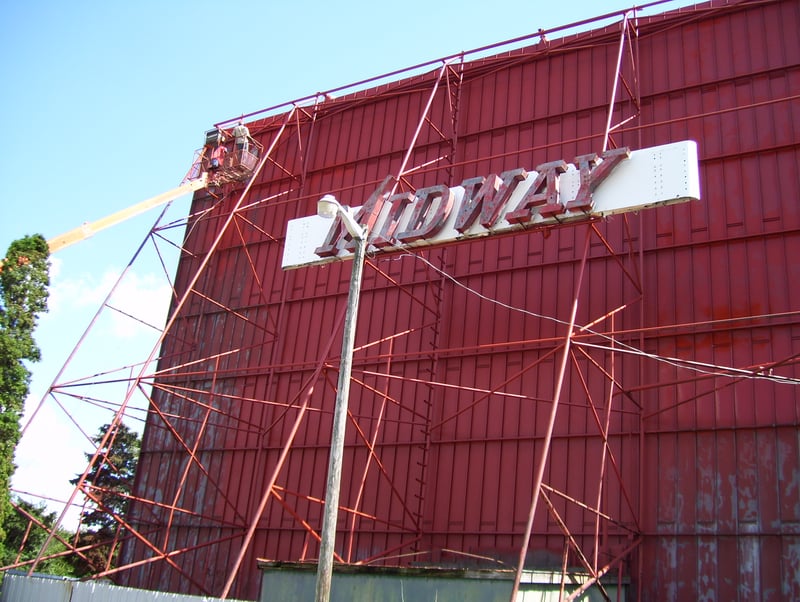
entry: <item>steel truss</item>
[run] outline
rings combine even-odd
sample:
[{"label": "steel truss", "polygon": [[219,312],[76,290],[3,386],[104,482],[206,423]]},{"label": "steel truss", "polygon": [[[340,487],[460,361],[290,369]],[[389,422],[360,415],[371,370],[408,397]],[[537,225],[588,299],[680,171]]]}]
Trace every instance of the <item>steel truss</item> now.
[{"label": "steel truss", "polygon": [[[616,571],[618,587],[636,566],[643,532],[639,519],[643,480],[627,481],[618,459],[617,436],[636,437],[643,450],[647,416],[638,397],[644,387],[637,373],[629,386],[619,364],[622,353],[632,350],[625,342],[642,336],[643,329],[620,331],[621,315],[633,314],[641,325],[643,257],[634,242],[619,250],[605,237],[602,221],[579,227],[584,242],[572,288],[569,314],[556,337],[501,342],[507,349],[539,349],[539,357],[489,389],[481,390],[448,380],[440,367],[443,356],[484,352],[489,348],[441,348],[442,301],[453,285],[444,250],[407,259],[424,262],[429,284],[423,296],[397,282],[380,259],[367,260],[367,267],[386,283],[404,289],[419,318],[405,330],[364,344],[357,350],[383,369],[354,366],[353,387],[373,394],[379,401],[368,418],[349,412],[349,428],[356,432],[367,460],[352,470],[358,492],[352,505],[342,508],[347,538],[336,557],[339,562],[364,564],[410,557],[423,560],[443,551],[422,548],[426,533],[422,521],[429,455],[444,425],[499,398],[521,396],[512,390],[527,372],[557,357],[557,377],[547,399],[526,398],[549,409],[547,423],[531,462],[535,468],[525,529],[516,535],[519,542],[512,601],[520,585],[538,518],[544,513],[564,539],[561,566],[561,597],[571,601],[593,586],[608,600],[607,579]],[[243,190],[221,187],[203,212],[187,217],[188,230],[210,217],[218,220],[217,233],[210,247],[197,254],[197,266],[179,292],[171,283],[174,294],[170,316],[144,361],[82,378],[64,380],[67,368],[103,311],[113,311],[113,289],[25,427],[30,425],[43,404],[55,404],[70,418],[79,404],[98,404],[109,414],[112,425],[141,417],[134,400],[144,399],[151,418],[185,456],[184,470],[169,499],[129,498],[139,509],[139,522],[113,515],[119,527],[112,540],[82,547],[62,538],[63,553],[86,555],[92,548],[136,542],[150,551],[151,556],[100,570],[93,578],[114,576],[147,564],[164,565],[206,595],[230,596],[251,547],[257,530],[270,505],[278,505],[305,531],[308,551],[320,541],[319,527],[309,520],[304,509],[325,503],[307,492],[293,490],[282,471],[299,432],[309,417],[324,410],[315,405],[315,391],[324,387],[334,396],[336,363],[330,352],[336,348],[345,308],[341,305],[335,327],[321,348],[308,376],[285,401],[228,393],[216,383],[223,376],[237,374],[236,357],[251,352],[264,341],[209,355],[197,354],[185,362],[158,356],[168,335],[173,335],[189,303],[200,303],[206,311],[218,311],[241,326],[262,331],[266,342],[278,338],[283,315],[241,311],[204,293],[203,279],[224,238],[247,258],[249,276],[263,289],[266,285],[247,244],[252,233],[280,245],[282,224],[263,226],[251,215],[266,204],[288,202],[281,196],[253,200],[251,191],[265,164],[277,166],[295,185],[289,193],[304,200],[308,166],[307,153],[313,142],[316,124],[329,109],[324,94],[294,104],[264,130],[272,136],[252,178]],[[237,507],[219,476],[201,456],[211,422],[219,416],[241,433],[260,434],[279,432],[275,425],[254,424],[237,414],[237,402],[268,405],[281,410],[282,433],[276,461],[263,464],[263,488],[251,490],[252,512],[246,516]],[[391,192],[415,190],[409,176],[432,168],[448,170],[458,162],[459,103],[464,55],[442,61],[423,83],[429,95],[391,182]],[[566,405],[586,407],[601,449],[593,496],[586,499],[546,482],[556,421]],[[392,372],[395,342],[422,329],[430,334],[431,348],[423,351],[430,359],[430,378],[421,383],[431,392],[455,388],[474,400],[446,415],[437,416],[429,401],[427,413],[412,411],[390,395],[390,381],[408,378]],[[421,495],[415,498],[394,483],[391,468],[382,463],[380,444],[388,407],[396,407],[425,435],[414,443],[421,449]],[[617,64],[602,147],[614,146],[613,133],[638,117],[635,17],[623,15]],[[602,313],[578,322],[586,292],[585,275],[590,268],[592,243],[599,243],[634,294]],[[115,432],[112,428],[94,453],[35,559],[16,562],[2,569],[25,568],[32,573],[48,555],[48,543],[60,538],[58,529],[71,507],[85,500],[102,508],[103,493],[86,481],[91,469],[115,470],[105,453]],[[238,551],[220,591],[211,591],[176,560],[181,556],[231,541]],[[356,558],[355,544],[359,520],[368,520],[404,534],[402,541],[367,558]],[[388,483],[403,512],[401,522],[363,509],[366,484],[375,473]],[[172,532],[187,517],[223,527],[231,533],[185,547],[173,547]],[[202,475],[208,491],[214,491],[228,511],[225,519],[198,512],[189,502],[185,487],[190,475]],[[449,151],[426,164],[410,164],[420,133],[427,127],[435,131]],[[171,246],[190,256],[198,252],[167,239],[182,224],[162,223],[160,218],[135,256],[150,242],[165,266],[159,245]],[[299,170],[276,160],[276,149],[296,138]],[[625,516],[616,516],[605,507],[605,493],[612,487],[621,494]],[[635,416],[638,428],[625,432],[613,431],[615,412]],[[449,112],[438,121],[429,112],[436,95],[445,95]],[[264,366],[270,383],[277,376],[279,355],[275,344]],[[160,395],[194,408],[190,416],[173,414]],[[124,385],[124,396],[90,393],[111,384]],[[213,374],[207,387],[187,385],[193,375]],[[637,241],[634,221],[625,216],[626,241]],[[587,576],[577,588],[568,584],[576,568]],[[608,547],[609,534],[629,543],[620,549]],[[604,383],[602,397],[588,381],[600,378]],[[572,382],[572,399],[564,400],[565,383]],[[619,86],[629,95],[626,103],[617,100]],[[30,529],[43,528],[33,516],[28,516]],[[286,305],[288,292],[284,285],[279,307]],[[470,556],[466,550],[446,550],[453,555]],[[491,303],[489,292],[472,290]],[[140,519],[160,516],[158,525]],[[580,536],[591,524],[591,537]],[[642,354],[639,366],[652,360]]]},{"label": "steel truss", "polygon": [[[62,381],[65,371],[104,311],[113,311],[112,297],[129,270],[124,271],[38,406],[26,429],[45,402],[53,402],[70,416],[70,403],[92,401],[110,411],[112,427],[137,413],[131,405],[137,395],[146,399],[148,408],[187,456],[184,472],[171,500],[153,500],[129,495],[131,501],[143,507],[166,512],[167,521],[156,531],[130,523],[125,516],[112,515],[119,526],[113,539],[82,547],[61,537],[58,530],[70,508],[81,501],[103,508],[104,491],[86,481],[92,469],[115,470],[105,452],[113,442],[114,428],[101,440],[36,558],[2,567],[35,570],[40,562],[52,557],[45,553],[52,539],[60,539],[64,552],[84,556],[93,549],[111,545],[114,549],[128,541],[138,541],[152,552],[150,558],[116,566],[109,564],[92,578],[112,577],[143,564],[163,563],[205,594],[228,597],[268,504],[280,504],[307,532],[309,540],[320,541],[320,531],[293,508],[293,500],[320,505],[325,502],[289,488],[280,483],[281,471],[300,427],[312,411],[312,393],[321,381],[334,389],[329,353],[338,340],[338,326],[329,337],[311,375],[290,402],[246,399],[283,407],[290,427],[285,434],[278,462],[265,468],[268,475],[251,517],[237,513],[232,525],[241,532],[223,539],[242,541],[222,592],[211,592],[175,560],[181,555],[218,544],[222,539],[173,550],[170,541],[171,524],[183,515],[216,523],[216,517],[201,515],[181,503],[189,472],[200,472],[224,500],[228,495],[198,454],[211,418],[219,414],[236,423],[235,411],[223,409],[222,399],[235,408],[235,396],[215,394],[213,382],[209,391],[168,384],[179,377],[193,374],[202,364],[213,363],[215,377],[224,374],[222,355],[195,358],[164,370],[153,370],[164,342],[192,298],[200,297],[209,305],[254,328],[262,329],[270,336],[278,332],[277,318],[263,324],[202,293],[202,278],[223,237],[236,236],[250,263],[251,276],[260,282],[262,278],[248,252],[244,231],[256,229],[269,240],[279,240],[279,234],[263,230],[247,214],[263,204],[282,200],[273,198],[251,201],[250,190],[267,161],[280,168],[302,191],[306,175],[305,153],[326,97],[319,95],[310,105],[296,104],[286,112],[251,180],[240,193],[228,187],[216,191],[217,199],[204,213],[209,215],[233,194],[236,200],[181,295],[174,297],[170,316],[145,360],[118,370],[129,373],[128,377],[106,371],[81,379]],[[600,566],[600,538],[608,523],[625,528],[636,543],[637,528],[632,529],[602,511],[602,488],[612,472],[619,476],[608,430],[613,403],[622,387],[616,380],[613,355],[615,315],[627,306],[615,308],[582,327],[575,322],[590,239],[595,236],[614,254],[596,223],[586,227],[584,250],[567,332],[556,340],[508,342],[508,346],[535,344],[550,348],[542,356],[560,355],[559,379],[551,400],[550,423],[538,468],[515,588],[519,582],[538,504],[541,499],[562,530],[565,542],[562,583],[565,587],[569,554],[574,554],[591,577],[581,589],[594,585],[602,589],[599,578],[623,562],[635,545],[609,563]],[[543,473],[549,459],[549,444],[564,379],[569,370],[580,372],[578,357],[588,358],[609,382],[606,399],[594,399],[586,388],[586,401],[596,419],[597,434],[604,442],[596,499],[582,501],[543,482]],[[442,61],[429,83],[428,99],[393,179],[391,193],[415,190],[407,176],[442,163],[453,165],[457,160],[459,102],[464,55]],[[382,399],[369,426],[360,424],[360,418],[350,412],[350,427],[355,429],[370,459],[361,468],[359,492],[354,507],[342,507],[348,532],[344,553],[335,555],[338,562],[353,562],[356,519],[369,519],[407,533],[406,541],[358,562],[364,565],[412,550],[415,557],[424,558],[428,551],[417,549],[425,534],[421,522],[423,498],[413,500],[392,484],[395,497],[403,505],[404,523],[399,525],[360,510],[368,473],[376,471],[391,484],[392,476],[381,460],[378,445],[387,405],[403,406],[403,399],[391,399],[387,388],[373,391]],[[409,302],[422,308],[425,323],[409,326],[409,330],[430,329],[437,342],[442,301],[448,280],[441,253],[437,265],[431,264],[433,288],[423,299],[409,291]],[[594,517],[595,546],[583,552],[552,500],[556,497],[575,505]],[[434,422],[433,413],[409,417],[423,425],[425,458],[430,449],[432,435],[460,413],[471,412],[492,397],[505,395],[504,389],[533,365],[489,391],[482,391],[474,403]],[[354,370],[354,385],[370,390],[367,378],[375,377],[387,382],[399,376],[391,374],[393,340],[407,333],[397,333],[388,339],[369,342],[360,349],[387,348],[372,359],[386,366],[384,372]],[[423,165],[409,165],[422,129],[431,128],[449,148],[449,153]],[[155,393],[161,391],[196,406],[194,437],[182,434],[177,424],[183,418],[160,406]],[[297,173],[276,161],[273,151],[291,136],[297,136],[302,170]],[[182,224],[162,223],[163,213],[134,257],[135,261],[147,242],[152,242],[164,266],[159,243],[181,246],[165,236]],[[586,336],[609,339],[610,369],[605,368],[580,343]],[[431,392],[442,387],[461,389],[460,383],[439,381],[437,358],[442,352],[436,342],[431,350],[431,379],[425,384]],[[84,394],[111,382],[124,383],[126,391],[120,402]],[[434,123],[429,109],[437,94],[446,95],[449,113],[441,124]],[[370,260],[367,266],[390,282],[394,281],[377,260]],[[619,265],[635,280],[636,270],[629,272],[630,257],[618,256]],[[590,330],[606,323],[611,328],[600,336]],[[610,125],[615,101],[612,97],[606,141],[614,127]],[[202,214],[188,217],[189,226],[204,218]],[[29,528],[44,528],[31,515]],[[448,353],[471,352],[475,349],[448,349]],[[228,351],[232,356],[249,350],[241,348]],[[246,431],[259,425],[240,424],[239,428]],[[342,306],[337,324],[341,325],[345,313]],[[614,485],[626,490],[626,485],[618,480]]]}]

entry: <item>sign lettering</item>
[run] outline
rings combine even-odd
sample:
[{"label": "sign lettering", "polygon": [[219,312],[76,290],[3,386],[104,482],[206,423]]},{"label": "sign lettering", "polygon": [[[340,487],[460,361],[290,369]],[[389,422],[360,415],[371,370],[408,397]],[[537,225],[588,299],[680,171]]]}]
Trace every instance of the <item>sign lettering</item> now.
[{"label": "sign lettering", "polygon": [[[437,244],[490,235],[516,232],[700,198],[696,144],[690,140],[636,151],[625,148],[577,156],[571,164],[561,160],[544,163],[531,172],[521,167],[500,173],[467,178],[458,186],[451,188],[442,184],[391,195],[393,176],[387,176],[354,215],[356,222],[367,226],[369,247],[375,252]],[[282,267],[288,269],[345,258],[352,254],[353,243],[339,219],[331,221],[315,216],[289,221]]]}]

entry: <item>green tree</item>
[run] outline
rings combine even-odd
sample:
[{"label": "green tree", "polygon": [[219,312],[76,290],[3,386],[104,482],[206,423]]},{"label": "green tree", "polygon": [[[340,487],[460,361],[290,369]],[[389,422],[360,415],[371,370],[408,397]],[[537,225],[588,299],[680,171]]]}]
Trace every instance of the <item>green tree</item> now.
[{"label": "green tree", "polygon": [[0,267],[0,542],[6,542],[4,530],[5,519],[12,511],[10,492],[10,480],[15,469],[14,452],[20,437],[20,420],[29,390],[31,374],[25,362],[39,361],[41,355],[33,337],[39,314],[47,311],[49,279],[49,250],[46,240],[40,235],[32,235],[12,242]]},{"label": "green tree", "polygon": [[[15,507],[13,511],[6,515],[3,526],[6,534],[3,549],[0,553],[0,566],[10,566],[35,559],[49,532],[55,523],[57,516],[56,512],[47,512],[45,503],[35,504],[17,498],[12,502]],[[57,533],[58,537],[51,540],[44,556],[49,557],[38,564],[36,572],[71,577],[79,575],[68,555],[56,556],[69,547],[64,543],[75,537],[66,530],[60,529]]]},{"label": "green tree", "polygon": [[[116,549],[111,542],[122,533],[118,520],[114,517],[124,517],[127,510],[129,498],[133,485],[140,447],[140,439],[138,434],[122,423],[103,425],[92,439],[97,447],[97,458],[92,462],[82,487],[89,503],[81,515],[82,527],[78,540],[80,546],[94,545],[94,549],[86,554],[88,562],[80,569],[82,574],[94,573],[104,570],[106,566],[113,566],[116,555]],[[95,456],[94,452],[85,454],[90,463]],[[71,480],[72,485],[79,484],[79,476]]]}]

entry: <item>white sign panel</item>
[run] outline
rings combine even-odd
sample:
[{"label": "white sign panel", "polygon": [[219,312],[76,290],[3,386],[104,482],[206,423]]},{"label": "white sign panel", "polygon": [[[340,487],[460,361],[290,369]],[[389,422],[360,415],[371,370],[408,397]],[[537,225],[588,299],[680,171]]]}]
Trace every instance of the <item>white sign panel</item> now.
[{"label": "white sign panel", "polygon": [[[355,216],[359,223],[369,225],[370,252],[374,253],[447,243],[479,237],[536,229],[563,222],[584,221],[591,218],[699,199],[700,191],[697,147],[694,141],[685,141],[634,151],[616,149],[602,154],[575,157],[573,165],[559,160],[538,166],[536,172],[516,169],[483,177],[468,178],[458,187],[436,186],[419,190],[414,193],[388,194],[390,179],[386,180],[369,199],[358,199],[363,205]],[[290,269],[348,258],[352,254],[347,248],[346,232],[337,221],[313,215],[288,222],[282,267]]]}]

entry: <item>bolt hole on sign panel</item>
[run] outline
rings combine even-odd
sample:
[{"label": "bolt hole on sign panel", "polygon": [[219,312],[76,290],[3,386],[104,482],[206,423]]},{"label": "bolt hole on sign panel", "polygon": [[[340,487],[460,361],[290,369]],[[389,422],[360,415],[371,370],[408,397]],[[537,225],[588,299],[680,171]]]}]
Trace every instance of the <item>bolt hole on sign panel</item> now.
[{"label": "bolt hole on sign panel", "polygon": [[[700,199],[700,191],[697,145],[693,140],[674,143],[632,151],[625,148],[544,163],[532,171],[517,167],[497,174],[478,174],[451,188],[439,185],[393,195],[383,194],[388,178],[369,199],[340,200],[346,204],[358,205],[354,216],[360,224],[373,223],[369,233],[370,253],[376,253],[448,243],[491,235],[507,234],[562,223],[585,221],[589,219]],[[291,269],[349,258],[352,253],[344,237],[346,230],[336,221],[313,215],[288,221],[282,269]]]}]

